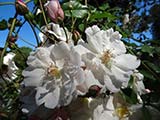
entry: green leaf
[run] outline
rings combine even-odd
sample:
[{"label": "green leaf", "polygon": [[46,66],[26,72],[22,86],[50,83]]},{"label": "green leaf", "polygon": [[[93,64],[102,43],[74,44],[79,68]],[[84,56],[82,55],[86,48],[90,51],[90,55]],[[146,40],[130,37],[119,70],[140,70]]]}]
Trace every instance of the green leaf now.
[{"label": "green leaf", "polygon": [[110,7],[109,6],[106,2],[106,4],[103,4],[103,5],[99,7],[99,9],[104,11],[105,10]]},{"label": "green leaf", "polygon": [[84,28],[84,24],[81,24],[78,26],[81,31],[83,32]]},{"label": "green leaf", "polygon": [[26,62],[30,52],[32,51],[32,49],[27,47],[22,47],[20,48],[19,48],[13,51],[16,55],[15,54],[14,60],[17,67],[22,70],[25,68],[26,68],[27,64],[26,66]]},{"label": "green leaf", "polygon": [[116,30],[120,32],[122,34],[123,38],[127,38],[128,37],[128,33],[127,35],[119,26],[116,26]]},{"label": "green leaf", "polygon": [[34,0],[34,4],[37,4],[38,2],[38,0]]},{"label": "green leaf", "polygon": [[97,19],[108,18],[111,22],[111,20],[115,20],[117,17],[108,12],[104,12],[98,11],[94,13],[93,13],[90,18],[91,20],[93,19]]},{"label": "green leaf", "polygon": [[155,75],[152,75],[149,71],[143,70],[139,70],[141,74],[142,73],[144,76],[145,77],[155,81],[157,79],[153,76]]},{"label": "green leaf", "polygon": [[157,73],[160,73],[160,67],[148,61],[144,61],[145,63]]},{"label": "green leaf", "polygon": [[88,13],[87,6],[83,5],[80,3],[76,1],[72,1],[64,3],[62,7],[65,13],[65,16],[73,17],[77,18],[81,18],[85,17]]},{"label": "green leaf", "polygon": [[160,47],[155,47],[155,51],[156,53],[160,53]]},{"label": "green leaf", "polygon": [[135,104],[138,103],[137,94],[130,88],[124,88],[126,89],[122,89],[123,94],[124,92],[123,96],[126,100],[127,102],[131,104]]},{"label": "green leaf", "polygon": [[154,52],[154,47],[150,46],[145,44],[145,45],[142,46],[141,51],[144,52],[151,54]]},{"label": "green leaf", "polygon": [[4,19],[0,21],[0,30],[4,30],[8,28],[8,25],[6,20]]}]

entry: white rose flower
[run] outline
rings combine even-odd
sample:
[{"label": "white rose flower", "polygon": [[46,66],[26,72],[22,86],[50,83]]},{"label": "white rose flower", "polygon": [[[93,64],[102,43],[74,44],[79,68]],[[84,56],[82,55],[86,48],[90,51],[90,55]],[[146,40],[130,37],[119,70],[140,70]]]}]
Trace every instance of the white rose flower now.
[{"label": "white rose flower", "polygon": [[[125,105],[126,104],[122,102],[122,104],[120,98],[118,97],[117,99],[117,96],[110,96],[107,98],[103,98],[106,100],[104,100],[105,102],[100,103],[102,104],[97,105],[93,111],[92,120],[128,120],[128,116],[130,116],[130,112],[131,112],[129,109],[129,107]],[[114,100],[116,99],[120,100],[118,101]]]},{"label": "white rose flower", "polygon": [[134,83],[133,84],[133,89],[137,94],[141,95],[147,93],[143,82],[144,77],[143,74],[142,74],[137,70],[135,70],[132,76],[133,76]]},{"label": "white rose flower", "polygon": [[81,40],[77,46],[76,45],[76,50],[81,56],[88,70],[89,68],[93,73],[96,79],[98,79],[100,83],[104,85],[112,92],[118,92],[123,85],[123,83],[128,83],[130,76],[133,72],[133,70],[137,68],[140,64],[140,60],[138,60],[136,56],[130,54],[126,54],[126,49],[124,43],[120,40],[121,36],[118,31],[114,32],[112,28],[108,30],[105,31],[100,29],[98,26],[94,25],[93,27],[90,27],[86,29],[87,41],[87,43],[85,43]]},{"label": "white rose flower", "polygon": [[[41,40],[43,44],[44,42],[46,46],[50,46],[52,44],[50,43],[55,43],[55,41],[66,41],[71,39],[72,38],[72,34],[65,28],[65,32],[63,28],[58,25],[60,24],[50,23],[46,26],[42,26],[41,30],[43,31],[43,33],[41,32],[39,34],[40,40]],[[42,34],[45,33],[53,39],[51,41],[46,35]]]},{"label": "white rose flower", "polygon": [[15,55],[14,53],[10,52],[9,53],[8,52],[6,56],[4,56],[3,60],[3,64],[7,66],[6,71],[7,69],[6,73],[2,74],[3,79],[10,81],[14,79],[16,79],[17,76],[16,73],[18,69],[17,66],[16,66],[14,61],[13,60],[13,59]]},{"label": "white rose flower", "polygon": [[50,48],[41,48],[43,47],[38,48],[35,52],[32,52],[28,58],[27,62],[28,66],[23,72],[24,80],[24,84],[27,86],[35,86],[37,91],[35,96],[37,105],[40,105],[44,103],[44,106],[48,108],[52,108],[52,109],[56,107],[67,105],[70,103],[73,98],[77,96],[76,86],[82,83],[83,83],[84,79],[83,69],[81,67],[81,59],[78,53],[76,52],[75,52],[74,48],[69,46],[66,42],[62,41],[58,43],[49,47]]}]

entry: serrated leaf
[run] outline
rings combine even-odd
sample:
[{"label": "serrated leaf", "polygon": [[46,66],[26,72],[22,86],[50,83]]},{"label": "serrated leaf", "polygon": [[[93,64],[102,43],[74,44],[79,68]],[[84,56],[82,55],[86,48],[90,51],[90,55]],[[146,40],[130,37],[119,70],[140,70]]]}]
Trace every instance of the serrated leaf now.
[{"label": "serrated leaf", "polygon": [[0,30],[4,30],[8,28],[8,25],[6,20],[4,19],[0,21]]}]

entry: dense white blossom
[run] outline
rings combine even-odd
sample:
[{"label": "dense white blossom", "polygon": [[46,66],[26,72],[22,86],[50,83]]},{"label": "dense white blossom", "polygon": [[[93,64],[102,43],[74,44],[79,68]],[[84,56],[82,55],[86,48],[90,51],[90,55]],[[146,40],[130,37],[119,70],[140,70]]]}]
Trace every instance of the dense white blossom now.
[{"label": "dense white blossom", "polygon": [[53,45],[48,48],[43,47],[39,47],[36,51],[31,53],[27,61],[28,67],[23,71],[24,81],[25,86],[32,86],[36,87],[37,92],[35,98],[36,98],[36,102],[39,106],[40,105],[44,103],[45,107],[50,108],[54,108],[58,106],[68,105],[71,101],[77,95],[76,90],[76,86],[82,83],[83,83],[84,79],[83,69],[80,67],[81,61],[79,54],[75,51],[73,47],[69,47],[69,46],[66,42],[62,41],[58,43]]},{"label": "dense white blossom", "polygon": [[133,72],[133,70],[137,68],[140,64],[140,60],[138,60],[136,56],[129,54],[126,53],[126,49],[124,44],[121,40],[121,36],[118,31],[114,32],[112,28],[108,30],[105,31],[100,29],[98,26],[94,25],[94,26],[87,28],[85,32],[86,32],[87,38],[87,43],[86,43],[81,40],[80,39],[79,45],[76,46],[76,49],[81,56],[83,61],[86,65],[86,69],[90,69],[93,73],[96,79],[98,79],[101,84],[106,86],[111,92],[117,92],[119,91],[121,87],[126,87],[127,84],[130,78],[130,76]]},{"label": "dense white blossom", "polygon": [[2,74],[3,79],[10,81],[16,78],[17,77],[16,73],[18,69],[17,66],[16,66],[14,61],[13,60],[13,59],[15,55],[14,53],[10,52],[6,54],[3,59],[3,64],[6,65],[7,69],[6,67],[6,70],[3,70],[6,72]]}]

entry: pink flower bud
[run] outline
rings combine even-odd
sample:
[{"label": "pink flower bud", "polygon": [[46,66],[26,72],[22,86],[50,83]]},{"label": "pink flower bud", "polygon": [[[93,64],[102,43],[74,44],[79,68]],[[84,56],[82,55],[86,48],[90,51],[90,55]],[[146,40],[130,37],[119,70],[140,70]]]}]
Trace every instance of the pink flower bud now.
[{"label": "pink flower bud", "polygon": [[48,4],[47,2],[45,6],[47,10],[48,14],[48,15],[52,21],[56,23],[60,20],[61,21],[63,21],[64,17],[64,13],[62,9],[58,0],[52,0],[48,2]]},{"label": "pink flower bud", "polygon": [[26,5],[22,0],[17,0],[15,3],[15,7],[18,14],[23,15],[27,14],[29,11],[29,10]]}]

